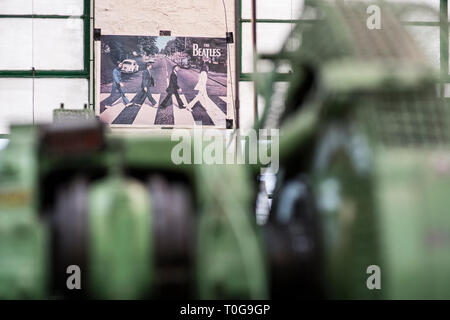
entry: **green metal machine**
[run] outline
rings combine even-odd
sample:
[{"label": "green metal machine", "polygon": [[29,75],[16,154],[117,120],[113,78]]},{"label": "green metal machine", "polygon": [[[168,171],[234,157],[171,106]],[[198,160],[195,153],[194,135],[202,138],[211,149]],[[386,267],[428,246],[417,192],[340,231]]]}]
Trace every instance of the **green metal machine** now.
[{"label": "green metal machine", "polygon": [[9,153],[0,153],[0,270],[0,297],[9,299],[26,298],[45,298],[47,274],[47,248],[48,240],[46,227],[39,218],[36,210],[38,198],[36,190],[38,173],[36,154],[36,146],[34,138],[34,129],[29,127],[14,127],[11,133],[11,139],[8,147]]},{"label": "green metal machine", "polygon": [[[120,136],[105,134],[106,130],[89,112],[55,111],[56,124],[38,127],[12,127],[10,143],[0,154],[0,298],[88,298],[111,299],[172,298],[308,298],[381,299],[450,298],[450,218],[448,214],[450,185],[449,112],[444,100],[436,97],[437,75],[395,15],[381,3],[382,29],[368,29],[366,4],[349,1],[310,1],[304,14],[316,17],[315,21],[299,24],[281,53],[271,58],[276,66],[289,61],[293,71],[285,105],[281,108],[270,107],[275,73],[261,74],[254,80],[266,95],[266,109],[257,127],[280,128],[280,166],[270,214],[266,226],[257,227],[254,215],[256,175],[253,167],[241,165],[175,165],[170,156],[176,142],[166,136]],[[381,289],[370,290],[367,285],[369,267],[375,265],[381,269]],[[66,284],[71,275],[67,268],[75,264],[81,271],[81,289],[72,289]],[[70,118],[85,118],[74,123]]]},{"label": "green metal machine", "polygon": [[[0,240],[0,298],[66,298],[131,299],[156,298],[267,298],[268,294],[263,243],[251,212],[253,198],[246,168],[242,166],[227,166],[175,165],[171,159],[171,151],[176,143],[167,136],[151,137],[106,135],[104,127],[88,115],[89,111],[81,115],[86,120],[73,122],[73,111],[58,110],[58,121],[51,126],[31,127],[13,127],[9,146],[0,152]],[[77,266],[81,272],[81,290],[70,288],[67,283],[72,276],[69,266]]]},{"label": "green metal machine", "polygon": [[[266,92],[266,108],[259,127],[280,127],[280,169],[269,226],[286,230],[286,241],[295,244],[307,239],[322,251],[319,257],[305,257],[307,253],[299,250],[297,257],[298,264],[307,258],[311,265],[321,266],[320,275],[306,272],[299,281],[315,287],[322,286],[325,297],[351,299],[450,299],[450,216],[447,211],[450,204],[449,149],[449,110],[444,99],[436,97],[437,72],[429,66],[422,52],[391,9],[382,2],[373,2],[380,7],[381,29],[369,28],[367,8],[371,4],[354,1],[309,1],[304,15],[316,17],[316,21],[299,24],[289,38],[283,51],[275,57],[266,56],[261,58],[272,59],[277,66],[288,61],[294,70],[283,109],[269,107],[275,74],[260,74],[256,80],[262,92]],[[367,281],[371,274],[369,266],[379,266],[381,273],[381,289],[368,290]],[[311,206],[317,217],[309,221],[305,213]],[[313,274],[318,280],[312,285],[305,281]],[[292,42],[301,44],[293,49]],[[299,231],[291,231],[296,224]],[[288,214],[290,219],[281,219]]]}]

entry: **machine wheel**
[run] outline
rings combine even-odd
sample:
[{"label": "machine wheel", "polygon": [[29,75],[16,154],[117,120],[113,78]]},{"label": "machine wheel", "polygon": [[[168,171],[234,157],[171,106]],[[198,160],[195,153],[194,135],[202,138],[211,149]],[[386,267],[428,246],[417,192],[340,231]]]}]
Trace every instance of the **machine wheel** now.
[{"label": "machine wheel", "polygon": [[318,218],[313,199],[312,193],[306,179],[301,176],[286,182],[281,188],[266,227],[266,236],[268,244],[271,282],[271,298],[322,298],[321,272],[321,245]]},{"label": "machine wheel", "polygon": [[86,270],[87,250],[87,225],[88,183],[86,178],[78,177],[66,185],[62,186],[57,192],[54,208],[53,222],[53,273],[54,277],[53,281],[54,287],[58,295],[61,294],[65,297],[72,297],[74,298],[84,296],[83,290],[68,290],[66,282],[69,275],[66,273],[68,266],[75,265],[79,267],[81,271],[81,288],[86,288],[83,274]]},{"label": "machine wheel", "polygon": [[152,176],[149,182],[149,189],[151,196],[154,215],[155,249],[156,279],[157,283],[156,294],[159,298],[187,298],[191,292],[190,286],[192,271],[193,237],[193,223],[192,206],[190,194],[186,186],[180,183],[170,183],[164,178],[160,176]]}]

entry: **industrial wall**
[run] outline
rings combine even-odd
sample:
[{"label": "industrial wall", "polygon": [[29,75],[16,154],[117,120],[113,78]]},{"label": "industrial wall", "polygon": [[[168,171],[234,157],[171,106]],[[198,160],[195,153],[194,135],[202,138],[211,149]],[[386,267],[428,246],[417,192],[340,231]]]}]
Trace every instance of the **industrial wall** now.
[{"label": "industrial wall", "polygon": [[[161,30],[171,30],[171,36],[219,37],[226,38],[226,23],[229,31],[235,33],[235,25],[234,0],[225,0],[226,14],[221,0],[126,0],[96,0],[94,6],[94,26],[101,29],[102,35],[139,35],[158,36]],[[227,118],[234,118],[233,99],[236,82],[235,76],[235,63],[234,44],[230,44],[229,50],[231,70],[228,66],[228,78],[227,93],[228,99]],[[99,96],[100,58],[100,44],[98,40],[95,44],[95,82],[96,106],[100,100]]]}]

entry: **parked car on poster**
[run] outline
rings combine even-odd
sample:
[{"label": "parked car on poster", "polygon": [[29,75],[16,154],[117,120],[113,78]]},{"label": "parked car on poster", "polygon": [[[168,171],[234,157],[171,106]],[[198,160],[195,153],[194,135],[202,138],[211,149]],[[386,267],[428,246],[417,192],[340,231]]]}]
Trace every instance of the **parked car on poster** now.
[{"label": "parked car on poster", "polygon": [[125,59],[124,61],[123,59],[122,65],[121,72],[126,73],[134,73],[139,71],[139,67],[136,61],[132,59]]}]

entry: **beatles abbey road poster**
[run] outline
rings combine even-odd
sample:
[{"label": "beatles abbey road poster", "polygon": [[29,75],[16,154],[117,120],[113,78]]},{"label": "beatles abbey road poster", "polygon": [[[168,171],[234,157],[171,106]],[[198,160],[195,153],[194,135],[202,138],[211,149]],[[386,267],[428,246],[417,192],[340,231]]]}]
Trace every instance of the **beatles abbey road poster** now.
[{"label": "beatles abbey road poster", "polygon": [[213,126],[225,128],[227,115],[227,47],[225,38],[146,36],[101,35],[101,73],[99,118],[109,125],[190,127],[200,123],[205,126]]}]

